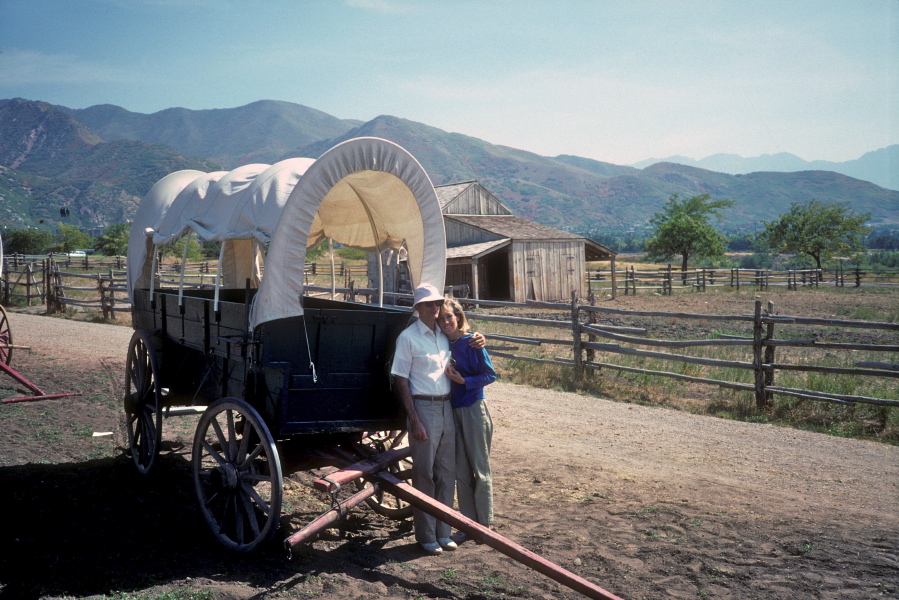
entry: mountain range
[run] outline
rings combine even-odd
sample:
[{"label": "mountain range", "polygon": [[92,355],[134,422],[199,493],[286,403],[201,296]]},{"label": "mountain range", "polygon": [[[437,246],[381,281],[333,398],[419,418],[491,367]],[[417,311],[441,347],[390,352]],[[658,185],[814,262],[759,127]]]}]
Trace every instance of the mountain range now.
[{"label": "mountain range", "polygon": [[888,189],[899,190],[899,145],[892,145],[865,154],[858,159],[842,162],[836,162],[820,160],[808,161],[790,153],[767,154],[749,158],[745,158],[735,154],[715,154],[699,160],[681,156],[673,156],[662,159],[647,159],[631,165],[637,168],[643,168],[659,162],[671,162],[729,174],[742,174],[765,171],[774,172],[789,172],[815,170],[822,171],[833,171],[855,178],[871,182]]},{"label": "mountain range", "polygon": [[[317,157],[342,140],[363,136],[381,137],[398,143],[418,159],[436,185],[476,179],[501,199],[514,213],[548,225],[576,231],[633,227],[647,222],[675,192],[683,197],[708,193],[715,199],[734,199],[722,228],[736,231],[776,217],[797,201],[847,202],[855,212],[870,212],[873,224],[899,224],[899,192],[837,171],[835,165],[847,165],[859,174],[881,160],[895,160],[899,145],[885,148],[848,163],[830,163],[832,170],[767,171],[731,173],[720,171],[670,160],[637,166],[618,165],[570,155],[546,157],[392,116],[380,116],[367,122],[338,118],[302,105],[266,100],[233,109],[198,110],[173,108],[150,114],[135,113],[109,104],[76,110],[25,99],[0,100],[0,226],[54,226],[61,219],[58,208],[70,207],[68,222],[84,226],[117,223],[132,216],[140,198],[158,179],[172,171],[188,168],[208,171],[256,162],[269,163],[295,156]],[[742,163],[732,157],[729,171]]]}]

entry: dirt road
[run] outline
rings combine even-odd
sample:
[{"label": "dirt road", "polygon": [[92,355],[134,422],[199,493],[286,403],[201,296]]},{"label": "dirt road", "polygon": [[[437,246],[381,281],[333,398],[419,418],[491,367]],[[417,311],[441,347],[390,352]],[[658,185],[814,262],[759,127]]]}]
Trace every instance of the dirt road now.
[{"label": "dirt road", "polygon": [[[743,423],[553,391],[497,383],[489,387],[489,405],[495,421],[496,527],[500,533],[625,598],[895,598],[899,593],[899,448],[759,424]],[[385,520],[365,509],[353,513],[344,528],[327,533],[287,562],[276,549],[253,557],[235,557],[214,545],[195,506],[189,472],[189,436],[167,428],[164,455],[157,473],[148,479],[138,477],[124,452],[119,397],[130,329],[15,313],[11,318],[17,344],[31,345],[32,353],[18,353],[15,366],[49,391],[84,391],[82,398],[0,407],[0,510],[6,524],[0,530],[0,598],[96,597],[116,591],[210,589],[220,598],[326,597],[331,598],[576,598],[580,596],[488,549],[468,542],[453,554],[422,556],[413,543],[410,524]],[[283,519],[285,526],[295,530],[308,516],[297,512]],[[0,395],[12,395],[5,380]]]}]

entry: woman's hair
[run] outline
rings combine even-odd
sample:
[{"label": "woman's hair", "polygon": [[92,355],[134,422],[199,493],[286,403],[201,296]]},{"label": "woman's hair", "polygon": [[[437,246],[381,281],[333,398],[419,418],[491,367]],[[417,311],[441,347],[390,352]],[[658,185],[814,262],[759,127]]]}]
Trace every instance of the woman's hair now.
[{"label": "woman's hair", "polygon": [[470,332],[470,326],[460,303],[454,298],[445,296],[443,305],[441,307],[440,312],[450,312],[456,315],[458,323],[458,329],[464,333]]}]

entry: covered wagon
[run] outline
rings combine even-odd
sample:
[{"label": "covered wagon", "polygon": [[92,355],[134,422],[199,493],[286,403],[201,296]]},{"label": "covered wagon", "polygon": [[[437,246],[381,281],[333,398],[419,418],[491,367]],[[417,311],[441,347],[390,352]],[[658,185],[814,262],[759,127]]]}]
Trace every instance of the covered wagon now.
[{"label": "covered wagon", "polygon": [[[387,366],[396,337],[409,321],[411,310],[377,303],[362,304],[304,295],[305,252],[328,238],[339,244],[379,254],[389,249],[406,252],[414,284],[429,283],[443,289],[445,268],[445,236],[441,212],[432,184],[419,163],[399,145],[377,138],[356,138],[337,145],[317,159],[293,158],[272,165],[250,164],[228,172],[177,171],[158,181],[142,201],[131,228],[128,255],[128,287],[134,331],[127,355],[125,403],[130,450],[138,471],[148,474],[156,464],[165,417],[202,413],[195,437],[192,462],[201,509],[220,543],[237,550],[251,550],[273,536],[280,515],[282,462],[301,469],[297,455],[308,456],[308,449],[377,442],[375,450],[402,442],[406,422],[401,404],[390,391]],[[219,259],[212,286],[185,286],[183,259],[179,278],[162,281],[157,270],[161,248],[184,240],[185,254],[191,236],[219,245]]]}]

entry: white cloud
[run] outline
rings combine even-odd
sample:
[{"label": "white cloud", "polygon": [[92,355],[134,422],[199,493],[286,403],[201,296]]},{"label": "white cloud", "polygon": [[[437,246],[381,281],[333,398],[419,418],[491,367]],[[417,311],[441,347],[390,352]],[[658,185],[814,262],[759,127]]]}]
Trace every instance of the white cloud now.
[{"label": "white cloud", "polygon": [[136,79],[127,70],[87,61],[70,54],[50,54],[29,50],[12,49],[3,49],[0,55],[0,80],[4,86],[24,85],[105,83],[131,83]]}]

